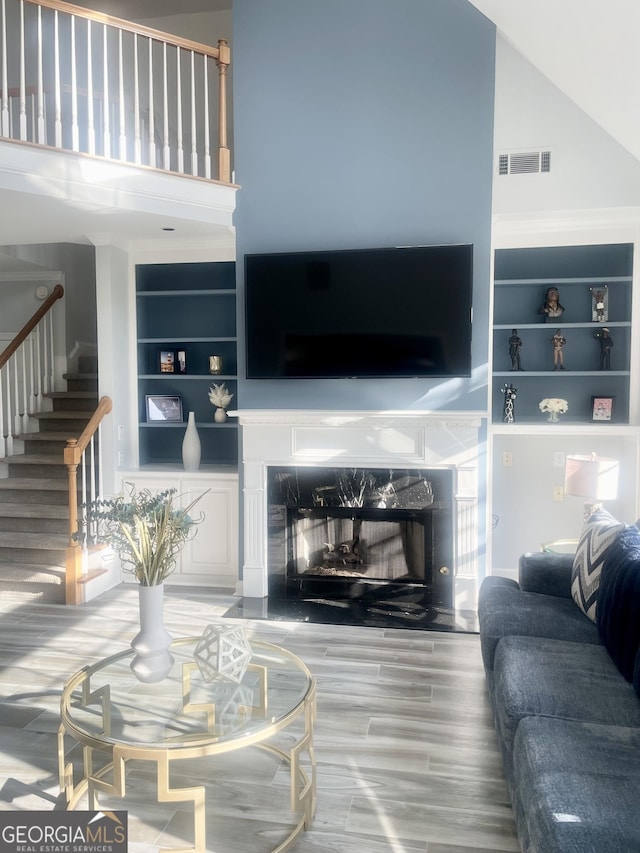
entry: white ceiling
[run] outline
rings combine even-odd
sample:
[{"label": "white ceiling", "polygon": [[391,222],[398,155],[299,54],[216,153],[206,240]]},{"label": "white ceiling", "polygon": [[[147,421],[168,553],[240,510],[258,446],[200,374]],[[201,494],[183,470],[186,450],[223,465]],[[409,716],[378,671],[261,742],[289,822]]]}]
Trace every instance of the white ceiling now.
[{"label": "white ceiling", "polygon": [[640,112],[638,106],[640,95],[640,2],[636,0],[514,0],[469,0],[475,7],[496,24],[499,32],[520,53],[591,118],[638,159],[640,159]]}]

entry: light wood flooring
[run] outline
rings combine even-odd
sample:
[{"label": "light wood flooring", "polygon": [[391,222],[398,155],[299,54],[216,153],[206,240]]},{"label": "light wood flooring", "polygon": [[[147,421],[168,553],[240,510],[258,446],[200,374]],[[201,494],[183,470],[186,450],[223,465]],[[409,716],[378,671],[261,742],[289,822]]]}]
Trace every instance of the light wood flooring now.
[{"label": "light wood flooring", "polygon": [[[315,738],[318,778],[318,807],[313,827],[296,842],[295,853],[494,853],[519,850],[486,691],[477,635],[337,626],[291,622],[243,621],[249,636],[285,646],[304,660],[318,681],[318,715]],[[90,603],[76,607],[0,600],[0,810],[47,810],[61,807],[57,775],[57,734],[61,688],[67,678],[87,663],[126,648],[138,629],[137,587],[124,584]],[[207,848],[214,853],[265,853],[278,845],[283,823],[287,820],[288,773],[270,756],[245,750],[229,755],[212,775],[207,795]],[[125,804],[111,803],[109,807],[129,809],[129,853],[149,853],[163,846],[188,846],[192,840],[190,807],[160,806],[150,800],[144,770],[132,771],[132,799]],[[176,586],[166,589],[165,624],[174,637],[200,635],[206,625],[221,618],[234,601],[232,596]]]}]

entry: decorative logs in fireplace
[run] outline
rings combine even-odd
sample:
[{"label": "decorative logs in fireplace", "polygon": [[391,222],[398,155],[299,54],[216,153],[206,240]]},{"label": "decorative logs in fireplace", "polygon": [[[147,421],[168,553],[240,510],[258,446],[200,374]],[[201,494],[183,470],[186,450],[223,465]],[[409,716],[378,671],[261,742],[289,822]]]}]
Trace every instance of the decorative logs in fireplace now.
[{"label": "decorative logs in fireplace", "polygon": [[407,590],[415,588],[433,604],[451,608],[453,596],[453,538],[452,527],[453,473],[452,469],[400,470],[283,467],[269,469],[269,563],[270,587],[289,597],[349,597],[392,592],[392,588]]}]

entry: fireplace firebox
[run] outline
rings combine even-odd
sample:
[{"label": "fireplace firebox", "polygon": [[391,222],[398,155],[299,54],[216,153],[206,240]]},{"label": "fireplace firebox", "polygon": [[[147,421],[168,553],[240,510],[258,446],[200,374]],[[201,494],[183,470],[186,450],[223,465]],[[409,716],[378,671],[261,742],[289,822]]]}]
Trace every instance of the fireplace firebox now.
[{"label": "fireplace firebox", "polygon": [[306,468],[299,467],[270,467],[268,473],[269,595],[304,598],[379,597],[406,593],[414,589],[430,604],[452,609],[454,595],[453,560],[453,471],[447,468],[433,469]]}]

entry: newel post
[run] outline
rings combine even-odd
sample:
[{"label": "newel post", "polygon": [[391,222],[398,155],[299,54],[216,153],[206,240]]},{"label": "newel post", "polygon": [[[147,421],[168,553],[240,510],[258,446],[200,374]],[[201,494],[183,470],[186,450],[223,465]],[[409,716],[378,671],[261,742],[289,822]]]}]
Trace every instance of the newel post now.
[{"label": "newel post", "polygon": [[219,118],[218,141],[218,180],[225,183],[231,183],[230,151],[227,145],[227,98],[226,91],[227,69],[230,64],[230,49],[226,39],[218,39],[218,57],[216,61],[219,72]]},{"label": "newel post", "polygon": [[76,459],[77,438],[68,438],[64,453],[64,461],[68,469],[69,531],[69,542],[66,549],[65,570],[65,604],[80,604],[79,583],[82,573],[83,548],[73,538],[78,528],[78,502],[77,473],[78,463]]}]

